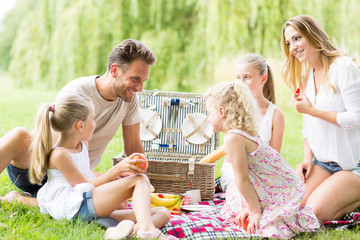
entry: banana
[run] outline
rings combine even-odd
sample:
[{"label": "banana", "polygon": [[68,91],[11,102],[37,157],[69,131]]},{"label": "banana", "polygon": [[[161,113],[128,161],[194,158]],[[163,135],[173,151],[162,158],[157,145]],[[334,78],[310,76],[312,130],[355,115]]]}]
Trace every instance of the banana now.
[{"label": "banana", "polygon": [[172,207],[171,211],[179,211],[182,204],[182,199],[180,198],[173,208]]},{"label": "banana", "polygon": [[158,197],[163,198],[170,199],[182,197],[180,195],[172,194],[167,194],[163,193],[165,194],[157,193]]},{"label": "banana", "polygon": [[179,201],[180,197],[168,199],[169,198],[161,198],[157,195],[153,193],[151,193],[151,203],[156,204],[154,205],[169,207],[174,205]]}]

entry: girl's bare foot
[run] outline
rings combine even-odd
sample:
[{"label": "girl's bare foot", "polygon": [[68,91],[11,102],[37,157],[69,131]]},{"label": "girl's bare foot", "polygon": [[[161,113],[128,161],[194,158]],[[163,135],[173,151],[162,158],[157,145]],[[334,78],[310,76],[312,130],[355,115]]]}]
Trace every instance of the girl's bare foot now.
[{"label": "girl's bare foot", "polygon": [[9,193],[5,195],[5,200],[9,202],[13,202],[17,200],[20,201],[20,198],[23,197],[22,194],[16,191],[13,191],[9,192]]},{"label": "girl's bare foot", "polygon": [[18,201],[28,206],[37,206],[38,204],[37,199],[32,197],[26,197],[24,196],[20,193],[16,191],[12,191],[7,194],[6,195],[4,199],[6,200],[4,201],[11,202]]}]

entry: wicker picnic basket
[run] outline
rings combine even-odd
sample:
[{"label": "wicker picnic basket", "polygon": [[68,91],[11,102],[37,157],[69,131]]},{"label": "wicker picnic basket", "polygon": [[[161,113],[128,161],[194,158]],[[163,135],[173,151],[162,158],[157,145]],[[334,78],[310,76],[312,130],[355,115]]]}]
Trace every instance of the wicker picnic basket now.
[{"label": "wicker picnic basket", "polygon": [[[187,191],[193,189],[200,189],[202,200],[212,200],[214,195],[214,188],[215,168],[216,164],[212,163],[200,163],[199,161],[205,156],[216,149],[219,143],[219,138],[218,134],[207,131],[208,129],[204,127],[206,119],[199,122],[199,117],[206,117],[205,102],[201,94],[144,90],[138,94],[139,101],[142,111],[142,142],[144,146],[145,153],[148,159],[148,168],[146,173],[155,189],[156,192],[166,193],[183,194]],[[122,152],[121,154],[113,158],[113,164],[114,164],[126,157]],[[194,130],[186,128],[189,124]]]}]

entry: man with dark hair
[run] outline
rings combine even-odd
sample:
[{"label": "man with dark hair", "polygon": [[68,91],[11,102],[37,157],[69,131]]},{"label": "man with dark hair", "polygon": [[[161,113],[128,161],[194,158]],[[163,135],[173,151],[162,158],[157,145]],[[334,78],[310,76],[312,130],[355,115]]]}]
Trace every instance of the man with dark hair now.
[{"label": "man with dark hair", "polygon": [[[112,50],[109,54],[107,72],[101,76],[93,76],[78,78],[68,83],[59,93],[57,97],[63,94],[67,94],[71,92],[82,93],[90,97],[95,107],[95,119],[96,127],[92,138],[89,144],[89,150],[90,164],[92,171],[96,168],[108,144],[115,134],[121,124],[124,143],[124,151],[128,156],[134,152],[145,153],[140,138],[140,114],[138,101],[135,94],[142,91],[144,82],[148,79],[150,68],[157,60],[152,50],[137,40],[126,39]],[[6,166],[8,173],[12,182],[19,188],[35,197],[41,186],[31,184],[28,179],[28,169],[30,161],[30,155],[28,151],[31,140],[31,134],[26,129],[18,127],[9,132],[0,139],[0,174]],[[29,203],[27,199],[20,197],[16,195],[17,199]],[[56,144],[56,138],[52,143]]]}]

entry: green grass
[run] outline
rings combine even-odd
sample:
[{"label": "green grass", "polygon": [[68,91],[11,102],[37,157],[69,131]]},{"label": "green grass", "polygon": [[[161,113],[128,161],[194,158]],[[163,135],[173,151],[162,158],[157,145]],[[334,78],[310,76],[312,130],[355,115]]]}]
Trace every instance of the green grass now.
[{"label": "green grass", "polygon": [[[80,221],[69,221],[65,220],[55,221],[46,215],[42,215],[37,207],[27,207],[20,204],[0,204],[0,239],[102,239],[105,231],[94,224],[86,224]],[[51,103],[56,95],[55,91],[38,91],[12,88],[7,77],[0,77],[0,137],[13,128],[17,126],[24,126],[31,131],[33,124],[33,119],[38,108],[41,103],[47,102]],[[289,92],[286,87],[279,83],[277,88],[278,98],[278,106],[284,111],[286,122],[283,146],[281,153],[289,162],[294,168],[302,159],[302,136],[301,134],[302,122],[300,115],[296,113],[294,109],[288,100]],[[360,235],[357,230],[351,231],[346,230],[345,232],[333,231],[325,231],[315,235],[304,234],[296,237],[295,239],[317,239],[321,240],[336,239],[360,239]],[[122,149],[122,144],[121,131],[118,132],[110,143],[97,170],[103,172],[111,167],[111,157],[120,153]],[[17,190],[15,186],[10,181],[5,170],[0,176],[0,195],[3,196],[7,193],[13,190]],[[219,175],[219,168],[222,162],[219,162],[217,169],[217,175]]]}]

